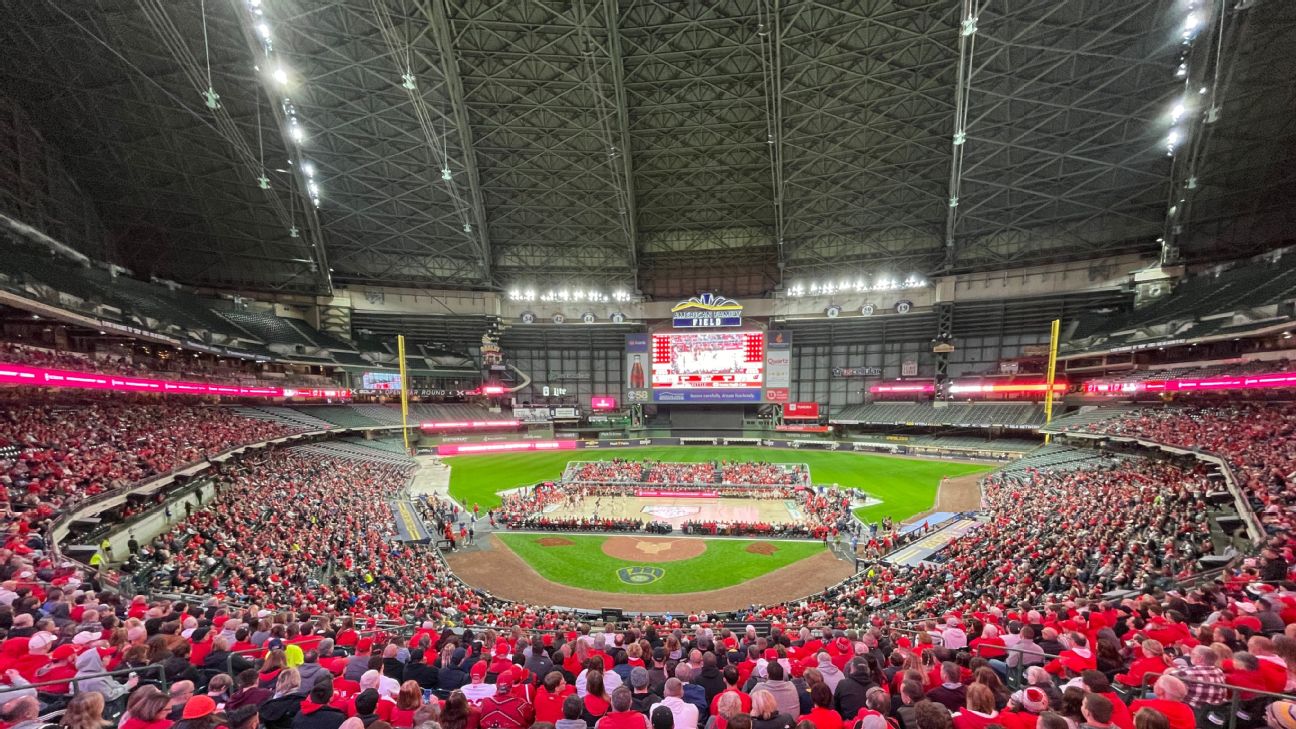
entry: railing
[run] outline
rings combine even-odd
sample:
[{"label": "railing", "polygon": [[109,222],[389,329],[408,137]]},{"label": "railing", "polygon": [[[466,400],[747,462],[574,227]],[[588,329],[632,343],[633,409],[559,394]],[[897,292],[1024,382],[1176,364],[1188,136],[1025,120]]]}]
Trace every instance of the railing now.
[{"label": "railing", "polygon": [[3,694],[32,689],[36,689],[39,693],[39,687],[68,684],[69,688],[69,696],[79,691],[78,682],[87,679],[136,675],[142,675],[148,673],[157,673],[160,686],[164,692],[169,691],[170,683],[162,664],[151,664],[137,668],[120,669],[76,676],[72,678],[59,679],[27,683],[22,685],[12,685],[0,686],[0,703],[4,703]]},{"label": "railing", "polygon": [[[1201,707],[1194,707],[1194,711],[1198,716],[1198,726],[1215,726],[1224,729],[1236,729],[1240,713],[1243,709],[1243,693],[1252,695],[1251,702],[1255,698],[1271,698],[1275,700],[1296,701],[1296,694],[1278,693],[1225,683],[1213,682],[1174,676],[1185,684],[1224,688],[1229,694],[1228,704],[1209,705]],[[1147,695],[1151,684],[1163,674],[1145,673],[1138,689],[1138,697]],[[1217,720],[1205,719],[1204,715],[1208,715],[1225,710],[1227,707],[1227,717],[1221,717]],[[1264,723],[1264,716],[1259,717],[1247,717],[1248,727]],[[1220,720],[1227,721],[1221,725]]]}]

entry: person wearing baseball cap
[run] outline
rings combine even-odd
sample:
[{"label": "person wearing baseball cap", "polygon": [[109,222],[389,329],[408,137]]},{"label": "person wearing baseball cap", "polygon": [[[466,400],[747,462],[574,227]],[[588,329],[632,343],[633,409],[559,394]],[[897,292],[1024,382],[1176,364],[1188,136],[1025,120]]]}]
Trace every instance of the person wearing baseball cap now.
[{"label": "person wearing baseball cap", "polygon": [[488,670],[487,662],[479,660],[472,665],[469,673],[470,683],[465,685],[460,689],[471,704],[480,708],[480,702],[495,693],[495,686],[485,682]]},{"label": "person wearing baseball cap", "polygon": [[53,694],[66,694],[71,691],[67,681],[76,677],[75,658],[78,654],[76,648],[68,643],[55,648],[50,655],[50,662],[35,672],[35,682],[54,681],[64,681],[64,682],[45,686],[40,690]]},{"label": "person wearing baseball cap", "polygon": [[512,693],[512,687],[515,680],[515,672],[507,668],[497,676],[494,693],[480,702],[481,714],[479,725],[482,729],[524,729],[530,726],[534,719],[534,709],[531,704]]}]

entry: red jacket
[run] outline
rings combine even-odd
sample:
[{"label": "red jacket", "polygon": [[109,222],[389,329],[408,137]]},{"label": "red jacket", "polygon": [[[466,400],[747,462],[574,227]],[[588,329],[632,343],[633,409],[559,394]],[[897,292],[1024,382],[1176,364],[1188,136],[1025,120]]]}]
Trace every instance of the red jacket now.
[{"label": "red jacket", "polygon": [[545,688],[541,687],[535,696],[534,708],[535,722],[542,722],[555,723],[563,718],[562,705],[566,697],[576,692],[573,686],[567,685],[554,694],[550,694]]},{"label": "red jacket", "polygon": [[1193,708],[1182,702],[1157,699],[1135,700],[1129,707],[1130,714],[1136,714],[1141,708],[1148,708],[1156,710],[1166,716],[1169,721],[1170,729],[1196,729],[1196,720]]},{"label": "red jacket", "polygon": [[498,693],[481,700],[481,717],[478,725],[484,729],[525,729],[533,723],[534,717],[534,709],[530,704],[508,693]]},{"label": "red jacket", "polygon": [[624,712],[611,711],[597,722],[597,729],[649,729],[647,718],[642,714],[632,709]]}]

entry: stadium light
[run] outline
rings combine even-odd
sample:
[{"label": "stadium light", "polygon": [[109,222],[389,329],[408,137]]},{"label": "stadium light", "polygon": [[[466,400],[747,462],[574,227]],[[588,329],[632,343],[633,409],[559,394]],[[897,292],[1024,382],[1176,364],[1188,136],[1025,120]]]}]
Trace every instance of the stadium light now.
[{"label": "stadium light", "polygon": [[1185,41],[1190,41],[1194,39],[1202,27],[1204,20],[1199,12],[1193,11],[1186,16],[1182,27],[1182,36]]},{"label": "stadium light", "polygon": [[286,86],[290,80],[287,71],[281,66],[276,66],[271,74],[273,80],[280,86]]},{"label": "stadium light", "polygon": [[1167,151],[1172,154],[1175,150],[1182,139],[1182,133],[1177,127],[1171,129],[1167,135],[1165,142]]}]

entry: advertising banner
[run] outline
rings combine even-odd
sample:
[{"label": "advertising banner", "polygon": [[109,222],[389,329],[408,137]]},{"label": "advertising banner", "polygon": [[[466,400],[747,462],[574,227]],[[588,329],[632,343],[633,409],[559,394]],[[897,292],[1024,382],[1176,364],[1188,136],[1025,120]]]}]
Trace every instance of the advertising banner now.
[{"label": "advertising banner", "polygon": [[565,440],[561,441],[543,441],[453,444],[443,443],[437,447],[437,455],[441,456],[456,455],[467,455],[527,451],[549,451],[577,449],[578,445],[575,440]]},{"label": "advertising banner", "polygon": [[630,403],[646,403],[650,401],[649,379],[651,370],[651,363],[649,359],[649,334],[627,334],[625,363],[626,371],[625,383],[626,401]]},{"label": "advertising banner", "polygon": [[161,380],[121,375],[51,369],[4,363],[0,363],[0,384],[23,385],[27,386],[106,390],[122,392],[240,397],[316,399],[350,399],[351,391],[347,389],[257,387],[205,383],[177,380]]},{"label": "advertising banner", "polygon": [[820,408],[818,402],[792,402],[785,405],[783,415],[784,419],[799,420],[817,420],[820,416]]}]

